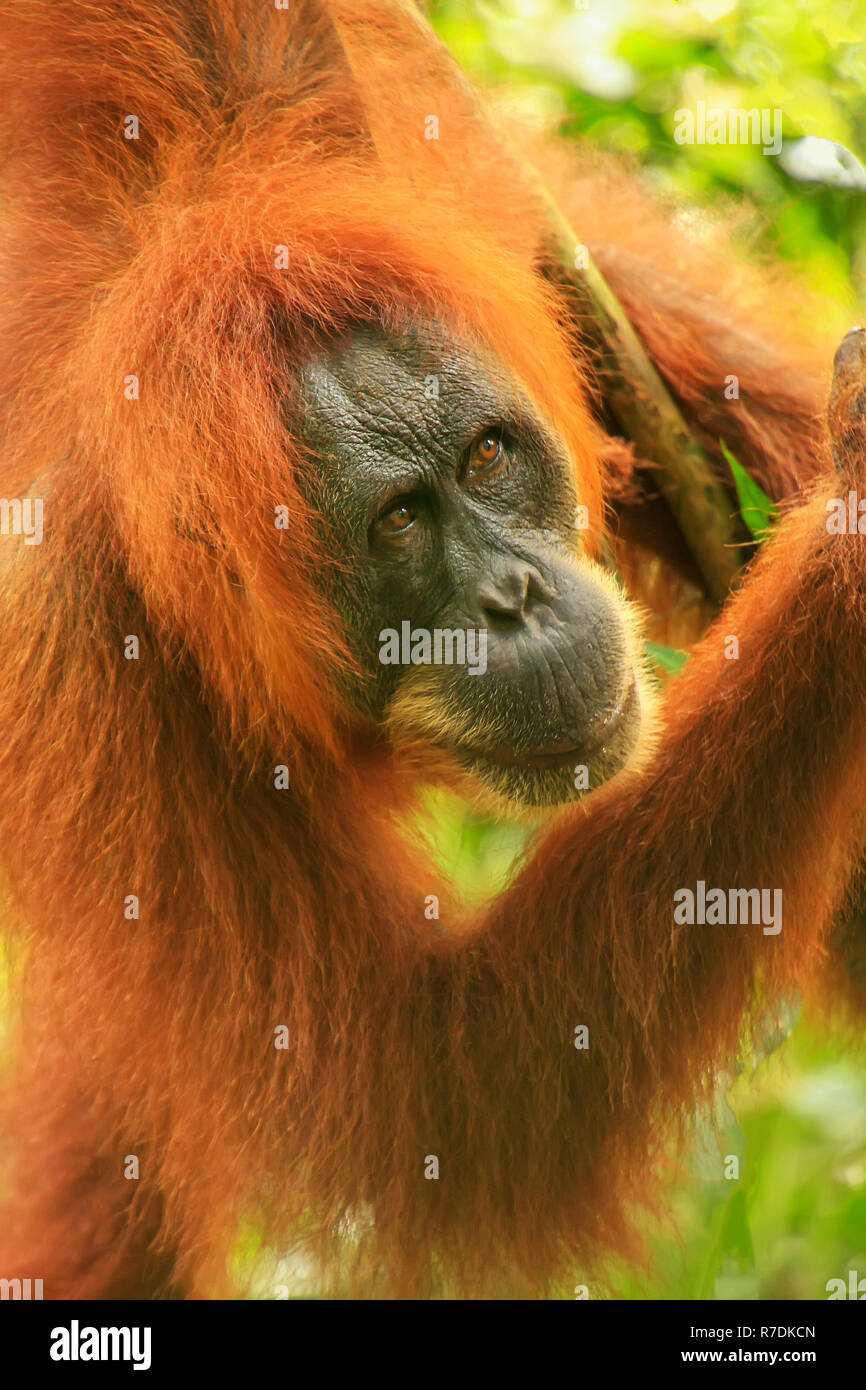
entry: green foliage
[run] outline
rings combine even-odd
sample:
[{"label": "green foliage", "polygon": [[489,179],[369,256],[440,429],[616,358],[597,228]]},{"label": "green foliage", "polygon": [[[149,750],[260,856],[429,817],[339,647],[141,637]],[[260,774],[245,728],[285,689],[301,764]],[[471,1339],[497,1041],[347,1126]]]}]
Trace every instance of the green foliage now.
[{"label": "green foliage", "polygon": [[857,190],[828,181],[802,182],[788,175],[781,160],[752,145],[675,143],[675,112],[703,100],[710,107],[781,110],[785,145],[808,135],[839,143],[866,163],[866,0],[847,0],[840,6],[819,0],[681,0],[622,0],[615,7],[591,0],[583,11],[567,0],[431,0],[430,16],[463,66],[487,84],[507,86],[510,103],[558,121],[566,132],[585,137],[600,147],[636,156],[656,183],[700,207],[746,196],[761,213],[753,234],[770,251],[795,263],[817,293],[849,311],[853,310],[852,276],[863,298],[861,278],[866,270],[866,197]]},{"label": "green foliage", "polygon": [[421,836],[428,845],[441,872],[460,886],[460,894],[464,901],[480,902],[504,888],[532,833],[532,824],[528,821],[498,821],[493,817],[475,811],[457,796],[443,789],[429,789],[424,797],[420,809],[413,817],[409,829],[410,836]]},{"label": "green foliage", "polygon": [[[866,1054],[800,1026],[772,1057],[744,1072],[728,1094],[737,1118],[729,1111],[727,1124],[717,1121],[717,1139],[708,1138],[709,1124],[701,1125],[690,1169],[680,1172],[669,1193],[677,1232],[658,1230],[651,1236],[652,1274],[648,1277],[627,1269],[612,1271],[610,1295],[622,1299],[825,1299],[827,1280],[846,1276],[849,1268],[866,1269]],[[740,1157],[740,1180],[724,1178],[724,1158],[731,1153]]]},{"label": "green foliage", "polygon": [[722,452],[731,470],[740,506],[741,516],[746,527],[755,541],[760,544],[765,540],[778,518],[778,511],[775,505],[767,495],[750,476],[722,441],[720,441]]},{"label": "green foliage", "polygon": [[689,654],[677,649],[649,642],[644,642],[644,649],[646,653],[665,675],[673,676],[677,674],[687,662]]}]

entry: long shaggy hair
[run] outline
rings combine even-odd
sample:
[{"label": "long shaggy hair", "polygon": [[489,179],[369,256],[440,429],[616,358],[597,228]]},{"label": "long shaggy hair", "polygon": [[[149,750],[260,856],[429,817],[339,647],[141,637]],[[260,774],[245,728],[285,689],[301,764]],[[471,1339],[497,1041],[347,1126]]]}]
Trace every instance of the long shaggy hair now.
[{"label": "long shaggy hair", "polygon": [[[527,149],[583,223],[689,417],[717,441],[719,347],[696,293],[720,282],[715,245],[683,253],[679,307],[665,308],[665,276],[635,278],[629,210],[645,206],[618,174],[589,162],[580,171],[488,119],[408,4],[294,0],[287,11],[254,1],[4,0],[0,7],[0,140],[4,159],[0,313],[4,496],[44,498],[44,544],[5,550],[0,593],[0,840],[20,1013],[11,1036],[3,1109],[11,1199],[0,1225],[3,1273],[44,1272],[46,1297],[216,1295],[241,1287],[228,1257],[244,1231],[279,1252],[301,1241],[321,1284],[376,1295],[529,1293],[611,1249],[633,1251],[629,1214],[661,1136],[691,1107],[762,997],[810,978],[847,881],[863,767],[861,649],[854,655],[849,598],[864,588],[852,551],[821,534],[819,501],[799,512],[725,620],[747,651],[741,663],[724,662],[716,628],[681,678],[652,764],[560,816],[512,887],[475,920],[445,906],[434,937],[424,900],[449,893],[394,826],[414,791],[405,765],[343,709],[337,676],[350,656],[313,579],[328,564],[298,480],[299,443],[285,408],[298,365],[321,339],[361,320],[397,326],[421,311],[499,356],[567,447],[596,555],[603,527],[601,392],[549,263],[545,210],[523,162]],[[735,322],[740,272],[729,258],[727,350],[753,395],[725,421],[728,442],[776,494],[820,469],[818,347],[804,337],[774,376],[754,335],[795,312],[775,290]],[[786,927],[777,939],[750,927],[675,933],[671,892],[697,881],[783,886]],[[670,256],[668,219],[646,210],[645,243]],[[577,1024],[590,1026],[589,1051],[571,1046]],[[427,1155],[440,1158],[439,1181],[424,1180]],[[273,785],[280,765],[290,769],[290,792]]]}]

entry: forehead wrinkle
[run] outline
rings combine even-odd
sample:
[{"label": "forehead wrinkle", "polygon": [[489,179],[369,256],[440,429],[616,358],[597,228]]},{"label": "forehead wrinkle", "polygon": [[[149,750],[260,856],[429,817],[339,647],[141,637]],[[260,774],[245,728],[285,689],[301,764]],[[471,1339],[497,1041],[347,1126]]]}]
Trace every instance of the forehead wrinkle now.
[{"label": "forehead wrinkle", "polygon": [[[491,423],[506,410],[514,414],[523,411],[516,393],[496,388],[479,362],[472,367],[468,353],[460,360],[414,362],[411,350],[398,357],[397,350],[374,344],[365,350],[362,345],[332,362],[319,360],[309,364],[304,374],[304,411],[313,436],[345,449],[347,437],[355,433],[386,463],[397,445],[429,465],[435,461],[452,471],[454,447],[464,444],[470,430]],[[439,384],[438,397],[425,393],[425,379],[433,375]]]}]

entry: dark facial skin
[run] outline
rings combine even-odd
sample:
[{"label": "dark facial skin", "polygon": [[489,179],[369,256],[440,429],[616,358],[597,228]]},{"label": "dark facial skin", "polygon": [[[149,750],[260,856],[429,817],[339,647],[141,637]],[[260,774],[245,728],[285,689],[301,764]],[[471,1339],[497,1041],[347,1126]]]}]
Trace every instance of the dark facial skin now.
[{"label": "dark facial skin", "polygon": [[[580,532],[573,527],[576,498],[565,451],[519,388],[499,366],[429,325],[389,338],[366,326],[309,362],[301,379],[301,422],[311,461],[306,487],[321,516],[325,550],[340,562],[321,577],[324,590],[341,618],[364,675],[348,693],[358,712],[388,724],[395,740],[433,745],[494,794],[527,806],[556,805],[585,793],[575,786],[576,769],[584,766],[591,791],[625,765],[641,724],[638,660],[622,600],[607,577],[580,554]],[[470,648],[470,661],[459,664],[382,664],[380,634],[409,622],[412,629],[486,632],[486,670],[471,673],[481,647]]]}]

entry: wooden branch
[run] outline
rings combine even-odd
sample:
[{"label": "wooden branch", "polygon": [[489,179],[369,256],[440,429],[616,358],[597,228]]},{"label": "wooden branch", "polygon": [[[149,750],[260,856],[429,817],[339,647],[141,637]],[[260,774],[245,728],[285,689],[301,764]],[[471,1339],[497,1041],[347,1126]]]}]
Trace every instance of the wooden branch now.
[{"label": "wooden branch", "polygon": [[[536,187],[546,207],[556,258],[576,294],[582,313],[581,325],[600,352],[604,396],[639,455],[657,464],[655,475],[713,599],[723,602],[745,557],[740,547],[748,541],[730,494],[717,479],[712,464],[694,436],[643,347],[620,302],[549,193],[536,180]],[[580,247],[586,268],[575,268],[575,253]]]}]

